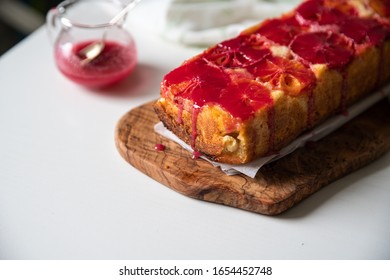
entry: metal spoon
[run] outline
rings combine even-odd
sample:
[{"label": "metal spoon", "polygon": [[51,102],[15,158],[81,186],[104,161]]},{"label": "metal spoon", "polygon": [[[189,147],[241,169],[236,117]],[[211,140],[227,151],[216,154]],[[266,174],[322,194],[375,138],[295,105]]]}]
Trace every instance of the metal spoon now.
[{"label": "metal spoon", "polygon": [[[81,49],[78,53],[81,57],[85,57],[84,58],[81,62],[82,65],[86,64],[90,62],[100,55],[103,51],[105,47],[105,43],[104,42],[106,37],[107,29],[103,32],[102,38],[99,40],[92,43]],[[136,6],[141,0],[134,0],[130,3],[123,9],[114,17],[109,21],[108,26],[111,26],[117,23],[128,11]]]}]

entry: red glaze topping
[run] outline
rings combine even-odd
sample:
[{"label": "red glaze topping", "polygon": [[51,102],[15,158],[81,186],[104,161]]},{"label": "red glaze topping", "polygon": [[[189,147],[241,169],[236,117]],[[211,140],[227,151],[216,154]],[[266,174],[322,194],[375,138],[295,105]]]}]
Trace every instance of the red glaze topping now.
[{"label": "red glaze topping", "polygon": [[195,160],[201,157],[201,153],[198,151],[194,151],[191,158],[194,160]]},{"label": "red glaze topping", "polygon": [[387,29],[377,21],[373,19],[365,19],[353,17],[348,19],[341,23],[340,29],[340,33],[341,33],[352,39],[356,44],[364,44],[377,45],[383,41],[389,34],[389,30]]},{"label": "red glaze topping", "polygon": [[273,100],[268,89],[257,82],[252,80],[243,80],[238,83],[231,86],[227,92],[228,96],[222,96],[223,99],[228,99],[224,102],[223,107],[227,109],[234,117],[238,117],[245,120],[251,117],[258,110],[268,105],[273,105]]},{"label": "red glaze topping", "polygon": [[256,78],[262,82],[271,85],[275,89],[284,90],[288,94],[292,95],[303,94],[307,90],[311,90],[311,88],[315,83],[316,79],[314,74],[310,68],[296,60],[284,59],[286,58],[271,56],[273,57],[268,57],[249,70]]},{"label": "red glaze topping", "polygon": [[230,79],[228,75],[222,71],[222,69],[202,59],[196,59],[198,60],[190,61],[172,71],[165,76],[162,87],[163,87],[162,93],[167,90],[163,90],[170,87],[170,91],[178,98],[185,98],[194,100],[194,105],[201,107],[208,101],[215,98],[217,93],[224,89],[229,82],[230,84]]},{"label": "red glaze topping", "polygon": [[350,62],[354,53],[348,41],[343,37],[337,34],[329,32],[318,32],[314,33],[307,33],[299,35],[295,38],[291,45],[291,50],[300,57],[306,61],[313,64],[325,64],[332,68],[342,68]]},{"label": "red glaze topping", "polygon": [[288,46],[295,36],[303,32],[306,28],[300,25],[294,16],[290,17],[286,17],[278,19],[273,19],[265,21],[255,32],[260,34],[270,40],[276,43],[281,45]]},{"label": "red glaze topping", "polygon": [[265,57],[271,54],[266,42],[255,36],[247,36],[243,35],[233,39],[225,41],[219,44],[215,47],[211,49],[204,54],[204,58],[209,61],[219,66],[227,67],[231,68],[238,67],[246,67],[260,61]]},{"label": "red glaze topping", "polygon": [[166,147],[162,144],[159,143],[154,146],[156,147],[154,147],[156,151],[164,151]]},{"label": "red glaze topping", "polygon": [[222,68],[213,65],[202,59],[186,63],[185,65],[174,70],[165,77],[163,87],[169,87],[172,85],[184,84],[174,90],[175,100],[191,99],[196,109],[208,104],[218,104],[223,108],[230,112],[233,116],[245,120],[252,116],[257,110],[273,103],[269,90],[256,81],[243,78],[241,79],[232,81]]},{"label": "red glaze topping", "polygon": [[357,11],[345,1],[317,0],[313,0],[311,1],[307,1],[300,5],[296,10],[296,16],[298,21],[305,25],[317,24],[322,25],[326,25],[337,24],[346,18],[351,15],[357,15]]}]

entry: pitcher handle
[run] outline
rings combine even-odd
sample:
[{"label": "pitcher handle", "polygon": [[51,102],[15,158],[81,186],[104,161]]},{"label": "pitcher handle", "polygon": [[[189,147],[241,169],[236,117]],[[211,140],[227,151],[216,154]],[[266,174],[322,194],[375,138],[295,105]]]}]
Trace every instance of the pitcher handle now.
[{"label": "pitcher handle", "polygon": [[59,15],[59,12],[57,8],[53,8],[49,10],[46,17],[46,22],[49,39],[50,39],[51,43],[54,43],[56,39],[56,35],[55,34],[58,30],[58,26],[57,19]]}]

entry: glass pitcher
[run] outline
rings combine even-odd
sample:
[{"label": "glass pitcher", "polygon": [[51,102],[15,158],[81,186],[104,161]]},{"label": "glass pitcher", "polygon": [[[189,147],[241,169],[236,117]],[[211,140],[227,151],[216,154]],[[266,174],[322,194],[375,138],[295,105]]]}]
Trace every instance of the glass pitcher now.
[{"label": "glass pitcher", "polygon": [[89,87],[105,87],[118,82],[126,78],[135,68],[137,61],[137,55],[136,46],[133,38],[129,32],[125,30],[124,25],[128,11],[139,1],[101,0],[69,0],[61,3],[56,7],[50,10],[47,15],[47,27],[54,46],[54,56],[58,69],[67,77],[71,80],[79,84]]}]

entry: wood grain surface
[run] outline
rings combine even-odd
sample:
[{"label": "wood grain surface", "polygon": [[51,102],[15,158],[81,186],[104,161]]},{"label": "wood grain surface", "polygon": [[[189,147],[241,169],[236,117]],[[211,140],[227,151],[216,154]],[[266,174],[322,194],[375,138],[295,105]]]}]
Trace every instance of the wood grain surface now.
[{"label": "wood grain surface", "polygon": [[[328,184],[368,164],[387,152],[390,148],[390,106],[388,101],[384,100],[324,139],[300,149],[280,160],[269,164],[260,170],[254,179],[241,175],[229,176],[202,159],[193,160],[190,153],[175,143],[155,133],[153,127],[159,121],[153,110],[153,102],[134,109],[123,116],[118,122],[115,133],[115,139],[117,148],[122,157],[137,169],[159,182],[180,193],[193,198],[217,203],[267,215],[276,215],[290,208]],[[167,148],[163,151],[155,151],[155,144],[162,144]]]}]

